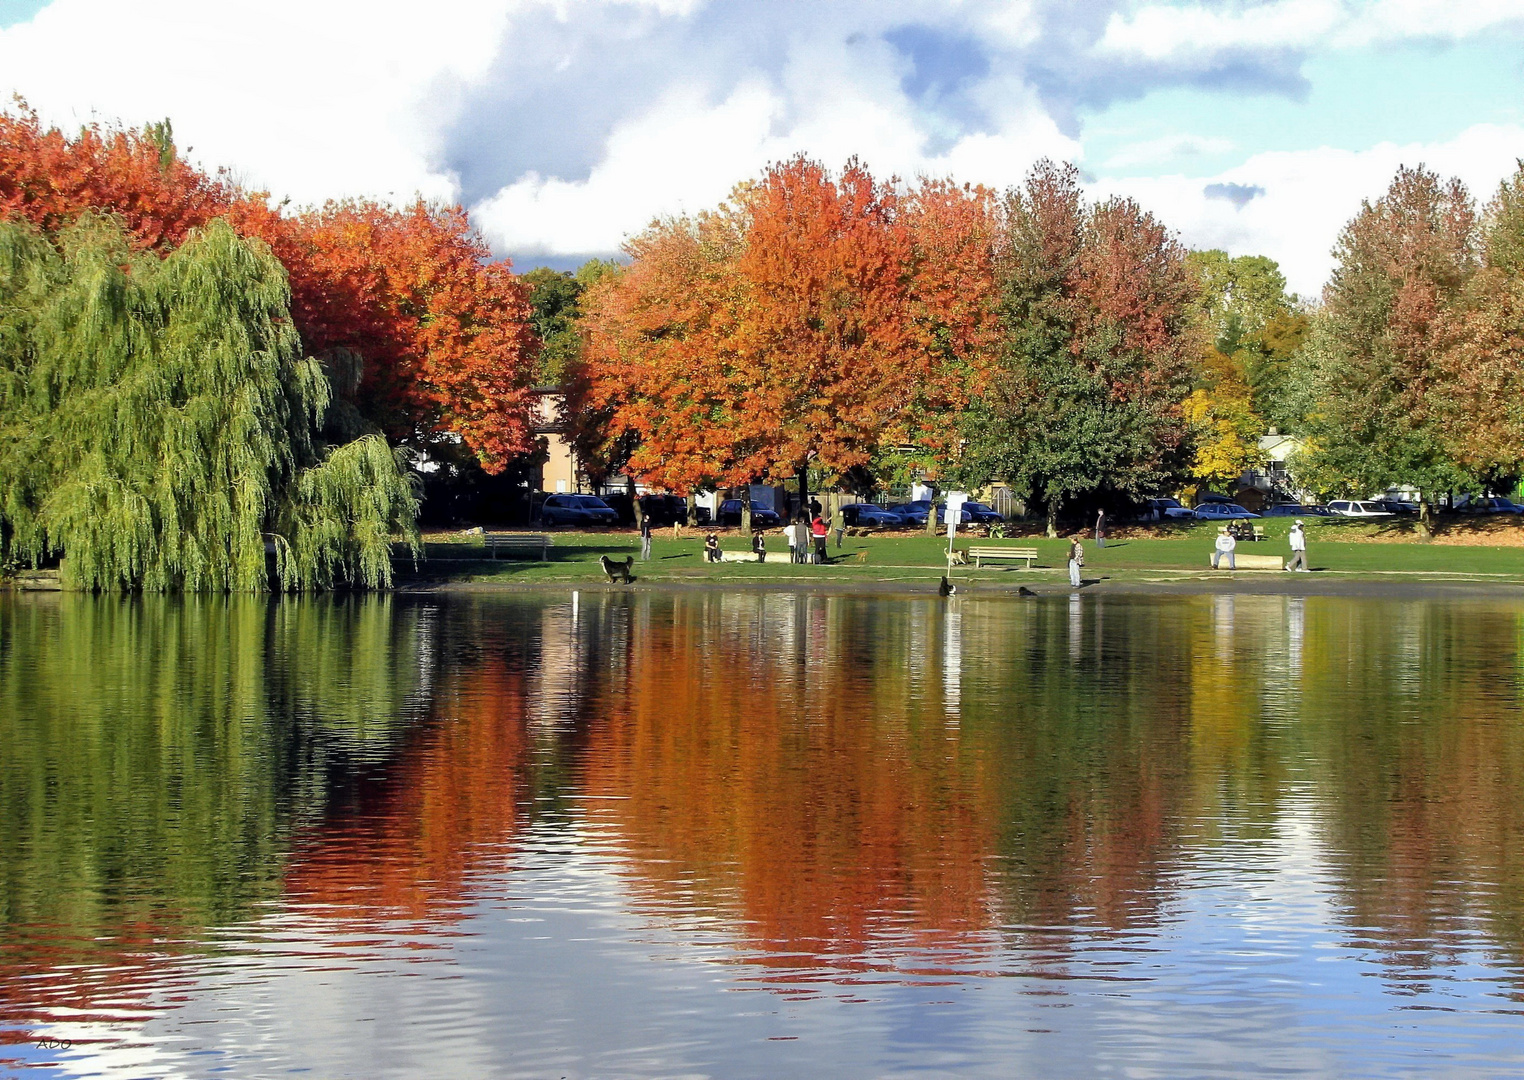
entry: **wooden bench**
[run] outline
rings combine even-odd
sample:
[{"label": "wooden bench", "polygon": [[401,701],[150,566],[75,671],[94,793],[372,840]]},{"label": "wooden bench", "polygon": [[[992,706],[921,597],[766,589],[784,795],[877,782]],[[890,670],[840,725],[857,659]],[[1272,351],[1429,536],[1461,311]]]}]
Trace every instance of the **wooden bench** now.
[{"label": "wooden bench", "polygon": [[[1284,561],[1281,556],[1246,554],[1241,552],[1236,552],[1236,570],[1284,570]],[[1229,569],[1226,556],[1220,559],[1219,571]],[[1211,567],[1211,556],[1209,552],[1208,557],[1208,567]]]},{"label": "wooden bench", "polygon": [[982,561],[1011,560],[1024,560],[1026,569],[1030,569],[1038,555],[1037,549],[1024,547],[970,546],[966,552],[967,557],[973,560],[975,568],[980,568]]},{"label": "wooden bench", "polygon": [[484,533],[483,540],[488,549],[490,558],[497,559],[499,549],[510,554],[522,552],[537,552],[541,561],[548,561],[548,550],[551,545],[550,537],[544,534]]}]

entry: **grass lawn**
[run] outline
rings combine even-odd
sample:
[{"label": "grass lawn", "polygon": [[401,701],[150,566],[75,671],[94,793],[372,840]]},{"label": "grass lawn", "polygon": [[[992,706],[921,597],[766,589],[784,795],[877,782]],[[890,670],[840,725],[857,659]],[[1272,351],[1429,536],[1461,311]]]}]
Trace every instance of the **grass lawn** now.
[{"label": "grass lawn", "polygon": [[[651,561],[635,563],[635,578],[648,582],[734,582],[933,583],[945,569],[946,538],[911,535],[848,537],[842,549],[829,548],[835,562],[827,566],[743,563],[707,564],[702,557],[703,534],[691,532],[676,540],[664,529],[655,536]],[[1313,519],[1308,528],[1310,565],[1316,571],[1343,576],[1493,579],[1524,579],[1524,546],[1465,546],[1447,543],[1389,542],[1395,529],[1361,522],[1326,522]],[[430,538],[418,571],[399,563],[399,583],[488,582],[529,585],[604,581],[598,556],[620,559],[638,554],[638,537],[632,532],[613,531],[591,533],[555,532],[549,561],[515,558],[486,559],[480,539],[458,534]],[[1210,575],[1207,563],[1218,526],[1202,523],[1123,532],[1099,550],[1091,537],[1085,541],[1085,576],[1146,581]],[[957,580],[993,584],[1064,580],[1068,540],[1026,536],[1004,540],[975,539],[974,543],[1037,548],[1038,564],[1031,572],[1009,565],[980,569],[958,566],[953,573]],[[1240,542],[1240,552],[1288,556],[1289,519],[1270,519],[1262,523],[1270,539],[1264,542]],[[721,548],[740,552],[748,547],[736,532],[721,533]],[[768,551],[787,551],[780,532],[767,537]],[[956,545],[966,547],[970,541],[960,535]]]}]

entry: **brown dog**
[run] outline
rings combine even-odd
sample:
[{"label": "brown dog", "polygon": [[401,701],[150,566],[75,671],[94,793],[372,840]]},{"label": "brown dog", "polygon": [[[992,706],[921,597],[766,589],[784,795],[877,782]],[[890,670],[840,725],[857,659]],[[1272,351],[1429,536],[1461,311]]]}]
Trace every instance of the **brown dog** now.
[{"label": "brown dog", "polygon": [[633,580],[631,574],[633,566],[633,556],[629,557],[622,563],[614,561],[605,556],[600,556],[600,563],[610,583],[619,582],[630,584]]}]

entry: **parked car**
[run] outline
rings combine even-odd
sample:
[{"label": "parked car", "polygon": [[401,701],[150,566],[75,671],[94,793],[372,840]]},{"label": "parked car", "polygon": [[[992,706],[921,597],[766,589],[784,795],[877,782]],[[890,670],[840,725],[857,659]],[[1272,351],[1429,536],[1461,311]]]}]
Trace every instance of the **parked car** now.
[{"label": "parked car", "polygon": [[668,494],[643,495],[640,500],[644,514],[651,520],[653,527],[668,526],[675,524],[688,524],[688,516],[686,500],[679,496]]},{"label": "parked car", "polygon": [[1383,499],[1368,500],[1378,507],[1395,515],[1415,515],[1420,511],[1417,504],[1403,500]]},{"label": "parked car", "polygon": [[979,524],[998,524],[1006,521],[1006,517],[986,504],[975,502],[966,502],[963,508],[965,512],[972,516],[973,522]]},{"label": "parked car", "polygon": [[1262,517],[1299,517],[1315,513],[1315,511],[1301,504],[1291,503],[1282,504],[1266,508],[1262,513]]},{"label": "parked car", "polygon": [[859,527],[898,527],[903,523],[901,516],[875,504],[867,503],[846,504],[841,508],[844,520],[848,526]]},{"label": "parked car", "polygon": [[924,527],[932,504],[927,500],[918,500],[909,503],[897,504],[888,508],[890,512],[897,513],[902,519],[905,526],[912,527]]},{"label": "parked car", "polygon": [[[752,524],[754,528],[769,528],[780,527],[783,523],[780,515],[769,507],[754,504],[751,508]],[[722,526],[739,526],[741,522],[741,502],[738,498],[722,501],[719,507],[718,516],[718,524]]]},{"label": "parked car", "polygon": [[1220,521],[1258,518],[1260,515],[1252,513],[1236,503],[1210,502],[1196,507],[1192,515],[1198,520],[1211,520]]},{"label": "parked car", "polygon": [[1391,512],[1383,509],[1377,503],[1369,501],[1341,500],[1333,500],[1328,503],[1328,508],[1331,515],[1340,517],[1361,518],[1377,518],[1394,516]]},{"label": "parked car", "polygon": [[618,513],[601,499],[590,495],[557,494],[546,497],[541,509],[541,522],[548,528],[560,525],[611,526],[618,522]]},{"label": "parked car", "polygon": [[1162,497],[1147,500],[1143,506],[1143,517],[1148,518],[1156,518],[1160,520],[1172,518],[1181,519],[1191,518],[1193,514],[1191,510],[1185,507],[1176,499],[1168,497]]},{"label": "parked car", "polygon": [[1524,514],[1524,507],[1505,498],[1467,498],[1463,497],[1455,503],[1457,512],[1475,514],[1490,514],[1501,513]]}]

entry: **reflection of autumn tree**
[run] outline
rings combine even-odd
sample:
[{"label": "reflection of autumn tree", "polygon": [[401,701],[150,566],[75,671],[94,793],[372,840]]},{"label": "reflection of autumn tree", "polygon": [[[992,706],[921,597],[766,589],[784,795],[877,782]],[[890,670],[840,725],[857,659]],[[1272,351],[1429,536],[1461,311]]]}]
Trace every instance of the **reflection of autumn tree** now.
[{"label": "reflection of autumn tree", "polygon": [[1521,702],[1520,635],[1524,628],[1517,608],[1448,602],[1366,605],[1309,602],[1304,709],[1309,753],[1325,772],[1318,787],[1326,800],[1327,845],[1351,924],[1364,929],[1405,979],[1444,962],[1481,920],[1491,939],[1517,963],[1524,959],[1524,729],[1518,724]]},{"label": "reflection of autumn tree", "polygon": [[978,761],[930,698],[899,697],[872,682],[872,665],[852,652],[871,639],[870,610],[840,599],[749,596],[676,598],[669,617],[652,618],[632,641],[630,661],[616,691],[599,701],[600,719],[590,730],[582,774],[586,793],[603,797],[607,824],[621,835],[639,879],[659,894],[681,890],[740,919],[747,936],[802,963],[821,953],[858,953],[875,936],[903,934],[930,941],[949,941],[986,923],[982,865],[992,839]]},{"label": "reflection of autumn tree", "polygon": [[518,827],[529,750],[525,735],[523,674],[496,662],[461,666],[438,691],[435,722],[389,764],[384,779],[355,785],[346,804],[336,809],[310,843],[297,846],[285,882],[287,895],[302,902],[329,905],[328,912],[341,917],[440,917],[450,905],[466,900],[470,875],[487,870]]}]

